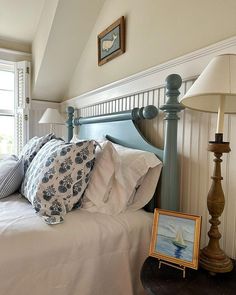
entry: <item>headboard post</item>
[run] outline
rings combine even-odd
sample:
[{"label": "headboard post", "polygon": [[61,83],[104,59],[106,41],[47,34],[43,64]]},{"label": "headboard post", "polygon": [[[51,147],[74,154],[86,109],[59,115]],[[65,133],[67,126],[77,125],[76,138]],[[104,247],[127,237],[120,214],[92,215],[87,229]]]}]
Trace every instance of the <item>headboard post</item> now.
[{"label": "headboard post", "polygon": [[162,176],[161,193],[161,208],[170,210],[179,211],[179,169],[178,165],[177,144],[177,132],[178,122],[179,118],[177,113],[185,108],[179,103],[178,99],[179,93],[180,95],[179,88],[181,87],[182,81],[181,77],[176,74],[171,74],[166,79],[166,95],[168,98],[167,102],[159,108],[165,113],[165,136],[164,143],[163,166]]},{"label": "headboard post", "polygon": [[74,109],[73,107],[69,106],[66,111],[68,115],[66,116],[68,116],[68,120],[66,122],[67,128],[68,130],[67,135],[68,133],[68,137],[67,139],[69,143],[73,136],[73,130],[74,126],[73,125]]}]

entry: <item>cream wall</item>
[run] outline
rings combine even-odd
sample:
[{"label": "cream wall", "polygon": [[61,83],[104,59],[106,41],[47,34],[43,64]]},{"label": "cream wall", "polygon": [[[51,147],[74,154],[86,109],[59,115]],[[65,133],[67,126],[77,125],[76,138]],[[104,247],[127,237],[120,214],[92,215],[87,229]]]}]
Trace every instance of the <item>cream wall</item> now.
[{"label": "cream wall", "polygon": [[[79,61],[66,93],[65,99],[71,98],[143,70],[219,41],[235,35],[236,33],[236,0],[181,0],[177,1],[169,0],[106,0],[101,10],[94,27]],[[97,35],[122,15],[126,16],[126,23],[127,27],[126,34],[126,53],[120,56],[100,67],[97,64]]]},{"label": "cream wall", "polygon": [[54,17],[57,8],[58,2],[58,0],[52,0],[48,1],[45,1],[45,2],[38,27],[37,31],[32,44],[32,51],[34,70],[33,85],[37,79],[38,74],[40,69],[41,62],[42,62],[47,45],[47,43]]}]

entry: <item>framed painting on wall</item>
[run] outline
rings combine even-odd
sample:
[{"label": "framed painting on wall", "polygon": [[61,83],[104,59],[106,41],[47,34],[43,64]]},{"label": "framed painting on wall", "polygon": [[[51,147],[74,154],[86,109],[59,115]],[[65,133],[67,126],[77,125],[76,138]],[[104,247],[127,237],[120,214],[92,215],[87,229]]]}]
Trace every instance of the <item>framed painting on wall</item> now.
[{"label": "framed painting on wall", "polygon": [[155,209],[150,250],[150,255],[164,261],[166,261],[186,267],[197,269],[198,268],[200,236],[201,220],[201,216],[192,215],[159,209]]},{"label": "framed painting on wall", "polygon": [[125,21],[124,16],[122,16],[102,32],[98,35],[97,39],[98,51],[98,65],[100,66],[106,63],[116,57],[124,53],[125,51]]}]

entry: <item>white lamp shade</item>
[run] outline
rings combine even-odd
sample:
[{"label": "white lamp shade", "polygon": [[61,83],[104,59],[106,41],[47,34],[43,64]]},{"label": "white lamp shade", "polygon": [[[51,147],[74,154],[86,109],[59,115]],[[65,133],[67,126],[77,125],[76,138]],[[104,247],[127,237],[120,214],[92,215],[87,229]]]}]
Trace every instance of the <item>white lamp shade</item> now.
[{"label": "white lamp shade", "polygon": [[64,124],[64,121],[59,112],[57,109],[49,108],[46,109],[46,110],[39,121],[39,123],[52,124]]},{"label": "white lamp shade", "polygon": [[185,95],[180,101],[186,106],[192,109],[209,112],[217,112],[219,107],[222,96],[225,100],[224,111],[226,113],[236,113],[236,54],[225,54],[214,57],[201,74],[189,90]]}]

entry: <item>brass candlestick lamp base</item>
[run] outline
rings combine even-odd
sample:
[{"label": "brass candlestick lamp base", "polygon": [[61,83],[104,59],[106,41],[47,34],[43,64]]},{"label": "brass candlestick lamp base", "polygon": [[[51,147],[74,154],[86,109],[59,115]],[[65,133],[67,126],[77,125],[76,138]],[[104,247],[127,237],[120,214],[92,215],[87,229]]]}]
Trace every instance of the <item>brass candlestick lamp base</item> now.
[{"label": "brass candlestick lamp base", "polygon": [[215,157],[214,161],[215,163],[214,172],[212,177],[212,183],[207,199],[207,205],[211,218],[209,221],[211,223],[211,227],[208,233],[209,239],[209,243],[205,248],[201,250],[200,257],[200,266],[208,271],[213,274],[216,273],[221,273],[230,272],[233,268],[233,264],[231,260],[224,252],[220,247],[219,242],[221,235],[219,231],[218,226],[220,222],[218,218],[220,217],[224,209],[225,202],[224,195],[221,184],[222,177],[221,176],[221,170],[220,163],[222,162],[221,158],[223,153],[229,153],[230,151],[229,142],[223,142],[223,134],[217,133],[216,136],[216,140],[213,142],[209,142],[208,151],[213,152]]}]

